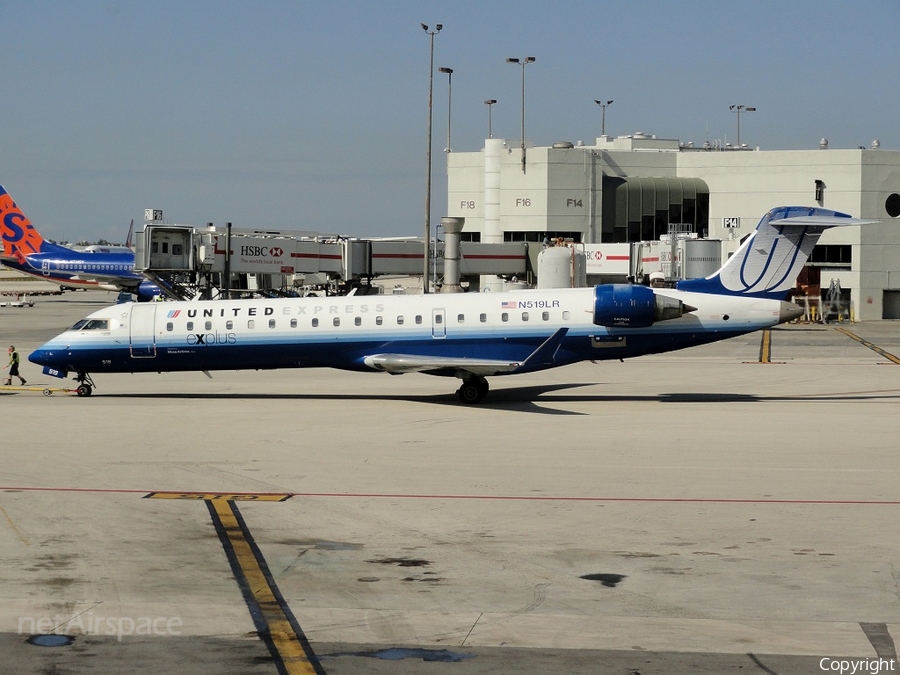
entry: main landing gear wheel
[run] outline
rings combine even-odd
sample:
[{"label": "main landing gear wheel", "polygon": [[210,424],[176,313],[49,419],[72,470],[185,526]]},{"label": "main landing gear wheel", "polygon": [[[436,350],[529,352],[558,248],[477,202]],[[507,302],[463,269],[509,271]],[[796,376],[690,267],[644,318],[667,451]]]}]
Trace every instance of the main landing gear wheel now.
[{"label": "main landing gear wheel", "polygon": [[474,376],[465,380],[456,393],[460,401],[465,404],[477,404],[485,397],[489,390],[488,382],[485,378],[478,376]]}]

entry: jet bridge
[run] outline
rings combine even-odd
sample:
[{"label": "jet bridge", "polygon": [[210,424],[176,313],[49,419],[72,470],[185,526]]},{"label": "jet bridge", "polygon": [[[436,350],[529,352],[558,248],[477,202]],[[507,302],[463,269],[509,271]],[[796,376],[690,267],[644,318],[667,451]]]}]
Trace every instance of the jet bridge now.
[{"label": "jet bridge", "polygon": [[[423,245],[421,239],[363,239],[301,232],[234,229],[227,225],[224,231],[210,225],[204,228],[163,223],[161,211],[151,211],[155,216],[136,237],[135,268],[159,284],[167,295],[181,299],[200,297],[212,298],[227,293],[259,292],[272,295],[296,294],[297,288],[306,285],[342,287],[347,291],[352,285],[367,284],[377,276],[420,276],[423,265]],[[526,242],[485,244],[462,242],[459,266],[462,278],[474,278],[483,275],[517,276],[524,279],[529,268]],[[444,275],[444,242],[438,241],[433,247],[433,268],[438,279]]]}]

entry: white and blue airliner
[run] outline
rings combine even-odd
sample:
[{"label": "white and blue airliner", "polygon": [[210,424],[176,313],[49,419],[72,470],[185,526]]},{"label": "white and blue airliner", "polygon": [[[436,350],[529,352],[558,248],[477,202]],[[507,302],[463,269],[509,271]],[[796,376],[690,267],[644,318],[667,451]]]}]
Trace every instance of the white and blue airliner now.
[{"label": "white and blue airliner", "polygon": [[675,350],[716,341],[763,329],[797,318],[802,310],[787,299],[799,273],[824,229],[870,223],[842,213],[815,207],[781,207],[771,210],[728,262],[711,277],[678,282],[676,288],[652,288],[641,285],[613,284],[579,288],[480,293],[225,300],[121,304],[96,311],[32,353],[28,360],[45,367],[43,372],[63,378],[74,372],[79,395],[90,395],[94,384],[90,374],[324,367],[396,374],[415,372],[460,378],[458,397],[463,403],[479,403],[488,392],[487,377],[537,371],[587,360],[620,359]]}]

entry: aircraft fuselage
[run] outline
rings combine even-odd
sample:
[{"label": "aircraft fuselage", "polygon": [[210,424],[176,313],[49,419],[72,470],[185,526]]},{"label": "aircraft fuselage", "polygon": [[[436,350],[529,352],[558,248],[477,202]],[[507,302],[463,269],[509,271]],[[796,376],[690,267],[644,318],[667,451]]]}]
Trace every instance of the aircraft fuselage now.
[{"label": "aircraft fuselage", "polygon": [[587,360],[617,359],[669,351],[711,342],[769,327],[794,317],[793,305],[774,300],[654,289],[656,293],[681,301],[695,311],[638,328],[595,325],[596,288],[583,288],[497,293],[402,296],[359,296],[148,303],[128,303],[102,309],[47,343],[29,357],[34,362],[62,370],[93,373],[327,367],[366,371],[390,369],[374,367],[368,358],[383,353],[411,355],[423,362],[433,359],[435,366],[416,370],[451,376],[466,367],[442,364],[442,359],[478,359],[521,363],[549,337],[566,328],[552,361],[544,360],[504,372],[526,372]]}]

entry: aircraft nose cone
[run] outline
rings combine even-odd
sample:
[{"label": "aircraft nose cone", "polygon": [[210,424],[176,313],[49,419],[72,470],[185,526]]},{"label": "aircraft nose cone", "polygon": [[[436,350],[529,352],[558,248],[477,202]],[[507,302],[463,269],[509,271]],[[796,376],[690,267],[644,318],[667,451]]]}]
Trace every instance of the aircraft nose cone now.
[{"label": "aircraft nose cone", "polygon": [[800,306],[795,303],[789,302],[781,302],[779,318],[779,323],[784,323],[798,318],[803,315],[804,311]]},{"label": "aircraft nose cone", "polygon": [[29,361],[38,365],[51,365],[53,362],[53,352],[51,351],[40,348],[32,352],[28,357]]}]

